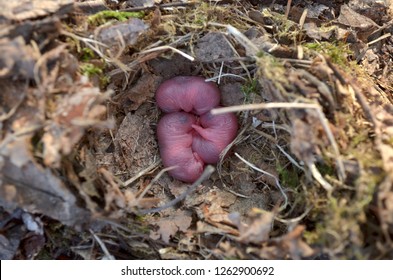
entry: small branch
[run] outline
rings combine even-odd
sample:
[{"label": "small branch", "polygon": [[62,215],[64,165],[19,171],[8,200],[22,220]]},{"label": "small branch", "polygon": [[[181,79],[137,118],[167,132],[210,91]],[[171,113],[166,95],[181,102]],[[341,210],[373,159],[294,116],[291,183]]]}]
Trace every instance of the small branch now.
[{"label": "small branch", "polygon": [[142,192],[138,197],[136,201],[136,205],[139,205],[139,203],[141,200],[146,194],[157,180],[166,172],[174,169],[178,167],[176,166],[173,166],[162,169],[159,173],[158,173],[148,185]]},{"label": "small branch", "polygon": [[131,178],[124,182],[122,182],[122,186],[125,187],[129,185],[139,178],[140,177],[149,172],[158,166],[161,162],[161,160],[158,160],[146,168],[140,171]]},{"label": "small branch", "polygon": [[168,203],[160,207],[149,209],[144,210],[140,210],[139,213],[143,215],[146,214],[159,212],[165,209],[172,207],[184,199],[190,194],[205,180],[209,178],[211,174],[215,171],[214,167],[210,165],[207,165],[205,169],[201,176],[189,187],[186,191],[176,198]]},{"label": "small branch", "polygon": [[287,20],[290,12],[292,1],[293,0],[288,0],[287,3],[285,15],[285,17]]},{"label": "small branch", "polygon": [[108,260],[115,260],[114,256],[110,254],[107,248],[104,243],[93,231],[93,230],[90,229],[90,233],[92,234],[94,238],[97,242],[101,248],[105,255]]}]

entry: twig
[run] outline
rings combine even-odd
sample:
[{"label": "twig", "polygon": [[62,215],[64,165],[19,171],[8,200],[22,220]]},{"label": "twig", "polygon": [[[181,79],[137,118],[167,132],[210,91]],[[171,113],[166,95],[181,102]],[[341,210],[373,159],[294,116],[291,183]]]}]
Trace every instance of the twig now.
[{"label": "twig", "polygon": [[90,233],[92,234],[94,238],[97,242],[101,248],[107,258],[107,259],[111,260],[115,260],[114,256],[110,254],[104,243],[105,242],[102,242],[100,238],[93,232],[94,231],[90,229]]},{"label": "twig", "polygon": [[143,198],[153,185],[165,172],[172,170],[178,167],[176,166],[170,166],[172,167],[168,167],[161,170],[153,179],[138,197],[136,200],[136,205],[139,205],[140,200]]},{"label": "twig", "polygon": [[288,0],[287,3],[285,15],[285,17],[287,20],[290,12],[292,1],[293,0]]},{"label": "twig", "polygon": [[237,41],[241,44],[247,49],[249,49],[251,53],[253,56],[260,52],[259,48],[240,31],[234,27],[230,25],[226,25],[227,31],[235,37]]},{"label": "twig", "polygon": [[0,115],[0,122],[2,122],[8,119],[16,112],[19,107],[23,102],[25,98],[25,94],[23,92],[22,96],[15,106],[10,109],[9,112],[5,113]]},{"label": "twig", "polygon": [[[138,65],[149,60],[156,58],[159,55],[156,53],[152,53],[150,50],[152,49],[148,49],[146,50],[147,54],[143,55],[143,51],[139,53],[138,52],[138,57],[136,58],[131,62],[127,64],[128,69],[133,69]],[[170,44],[171,47],[180,45],[184,43],[191,38],[191,33],[185,34],[187,35],[182,36],[175,41]],[[112,76],[116,75],[122,72],[120,69],[115,69],[111,71],[110,70],[109,75]],[[152,47],[158,44],[156,43],[160,43],[162,42],[158,41],[157,42],[148,47]]]},{"label": "twig", "polygon": [[281,209],[285,209],[288,204],[288,198],[280,184],[278,178],[272,174],[257,167],[252,163],[249,162],[242,157],[237,153],[235,153],[236,156],[247,165],[253,169],[257,171],[274,179],[277,187],[281,193],[284,198],[284,205],[279,208]]},{"label": "twig", "polygon": [[236,28],[231,25],[227,25],[215,22],[209,22],[208,24],[213,26],[220,27],[224,27],[226,28],[228,33],[235,37],[235,39],[247,49],[251,52],[251,56],[255,56],[257,53],[261,51],[256,45],[241,32]]},{"label": "twig", "polygon": [[214,167],[210,165],[206,166],[204,171],[200,177],[184,192],[179,196],[173,200],[166,204],[160,207],[149,209],[144,210],[140,210],[139,213],[143,215],[146,214],[159,212],[165,209],[172,207],[184,199],[196,189],[204,180],[208,179],[211,174],[215,171]]},{"label": "twig", "polygon": [[262,123],[260,126],[264,128],[273,128],[275,130],[283,130],[287,132],[287,133],[291,133],[290,128],[285,124],[283,124],[279,125],[272,122],[272,123],[265,122],[267,123]]},{"label": "twig", "polygon": [[387,33],[383,35],[372,41],[367,43],[367,46],[369,46],[378,42],[389,37],[391,37],[391,33]]},{"label": "twig", "polygon": [[158,160],[146,168],[140,171],[131,178],[128,180],[124,182],[122,182],[122,186],[125,187],[129,185],[139,178],[140,177],[149,172],[155,168],[160,164],[161,160]]},{"label": "twig", "polygon": [[302,29],[304,25],[305,21],[307,17],[308,11],[308,9],[304,9],[304,10],[299,20],[299,28]]},{"label": "twig", "polygon": [[219,73],[218,78],[217,84],[220,85],[222,75],[223,65],[224,67],[224,62],[222,62],[221,65]]},{"label": "twig", "polygon": [[214,115],[218,114],[222,114],[232,112],[247,111],[252,110],[275,109],[283,108],[284,109],[315,109],[319,108],[319,105],[315,104],[305,103],[299,103],[277,102],[273,102],[271,103],[264,103],[252,104],[238,105],[226,107],[212,109],[211,112]]}]

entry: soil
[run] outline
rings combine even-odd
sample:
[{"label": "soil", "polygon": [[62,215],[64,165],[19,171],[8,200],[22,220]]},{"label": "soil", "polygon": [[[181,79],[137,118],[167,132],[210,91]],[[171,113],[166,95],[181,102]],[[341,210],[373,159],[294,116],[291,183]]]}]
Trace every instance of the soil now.
[{"label": "soil", "polygon": [[[393,76],[392,1],[349,0],[343,1],[147,1],[72,0],[52,1],[25,0],[0,3],[0,198],[0,259],[393,259]],[[155,104],[154,93],[163,81],[179,75],[202,76],[218,85],[221,91],[221,104],[237,115],[240,128],[236,139],[227,147],[217,165],[207,167],[201,179],[190,185],[171,178],[161,163],[156,134],[157,123],[162,114]]]}]

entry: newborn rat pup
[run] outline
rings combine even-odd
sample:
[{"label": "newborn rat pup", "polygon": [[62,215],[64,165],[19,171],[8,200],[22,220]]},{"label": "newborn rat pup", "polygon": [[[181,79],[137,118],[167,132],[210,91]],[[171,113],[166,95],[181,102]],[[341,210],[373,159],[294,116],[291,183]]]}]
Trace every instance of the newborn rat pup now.
[{"label": "newborn rat pup", "polygon": [[185,182],[193,182],[202,174],[204,165],[218,162],[220,153],[236,136],[238,126],[236,116],[232,113],[228,113],[220,115],[212,115],[209,110],[219,107],[220,96],[220,92],[217,86],[211,82],[206,82],[202,77],[184,76],[179,76],[168,80],[161,84],[156,93],[156,98],[157,104],[162,111],[166,113],[158,123],[157,134],[161,157],[165,167],[174,166],[177,167],[168,173],[175,178]]}]

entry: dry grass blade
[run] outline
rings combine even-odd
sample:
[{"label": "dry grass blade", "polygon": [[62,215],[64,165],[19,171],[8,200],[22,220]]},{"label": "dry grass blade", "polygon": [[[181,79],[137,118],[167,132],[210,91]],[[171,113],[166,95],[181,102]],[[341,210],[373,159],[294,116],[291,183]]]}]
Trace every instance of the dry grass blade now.
[{"label": "dry grass blade", "polygon": [[177,53],[190,60],[190,61],[194,61],[196,59],[190,55],[187,54],[171,46],[160,46],[158,47],[157,47],[142,51],[140,54],[144,54],[159,51],[168,50],[168,49],[173,51]]},{"label": "dry grass blade", "polygon": [[329,125],[328,121],[325,116],[320,105],[319,104],[299,103],[284,103],[277,102],[273,103],[251,104],[234,106],[222,108],[218,108],[211,110],[212,115],[233,112],[252,110],[271,109],[311,109],[315,110],[318,114],[319,119],[329,140],[334,152],[336,158],[337,166],[337,173],[340,180],[342,181],[346,178],[344,166],[342,162],[340,153],[339,149]]},{"label": "dry grass blade", "polygon": [[161,162],[161,160],[158,160],[146,168],[140,171],[131,178],[121,184],[123,185],[121,186],[125,187],[129,185],[135,181],[142,176],[150,172],[156,168],[157,167],[158,167]]},{"label": "dry grass blade", "polygon": [[291,163],[301,170],[304,171],[304,168],[290,155],[279,145],[276,144],[276,146],[288,159]]},{"label": "dry grass blade", "polygon": [[277,177],[273,175],[268,172],[261,169],[257,167],[253,164],[246,160],[237,153],[235,153],[236,157],[237,157],[247,165],[253,169],[257,171],[274,179],[275,182],[278,189],[282,195],[284,199],[284,204],[279,208],[282,210],[286,208],[288,204],[288,197],[285,192],[280,183]]}]

